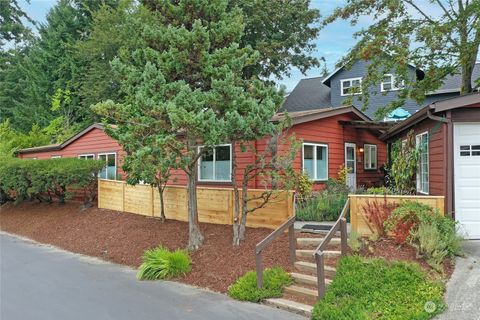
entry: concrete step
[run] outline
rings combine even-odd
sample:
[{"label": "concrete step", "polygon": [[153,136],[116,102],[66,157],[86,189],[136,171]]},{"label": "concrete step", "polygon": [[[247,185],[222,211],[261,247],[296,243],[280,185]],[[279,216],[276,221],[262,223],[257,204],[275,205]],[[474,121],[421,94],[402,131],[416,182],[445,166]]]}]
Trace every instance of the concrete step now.
[{"label": "concrete step", "polygon": [[[316,275],[317,270],[316,267],[316,263],[314,263],[303,261],[298,261],[294,263],[295,268],[300,271],[303,272],[312,273]],[[325,272],[325,276],[332,279],[336,272],[336,268],[326,265],[324,267]]]},{"label": "concrete step", "polygon": [[[317,246],[322,242],[324,238],[297,238],[297,246],[301,248],[305,247],[316,246]],[[341,239],[338,237],[334,237],[330,240],[329,244],[339,244],[341,243]]]},{"label": "concrete step", "polygon": [[264,300],[264,303],[271,306],[284,310],[302,315],[306,316],[306,317],[310,318],[312,313],[313,308],[314,307],[309,305],[281,298],[272,298]]},{"label": "concrete step", "polygon": [[310,299],[315,302],[318,298],[318,291],[316,290],[303,287],[295,285],[291,285],[284,288],[284,292],[298,297]]},{"label": "concrete step", "polygon": [[[309,249],[297,249],[296,251],[296,255],[297,259],[305,259],[314,260],[314,256],[315,250]],[[341,251],[335,250],[326,250],[324,251],[323,251],[325,259],[326,258],[331,258],[340,257],[341,255]]]},{"label": "concrete step", "polygon": [[[293,272],[289,274],[294,278],[295,283],[306,285],[310,285],[316,287],[318,286],[317,277],[315,276],[298,273]],[[332,282],[331,281],[330,279],[326,279],[326,285],[328,285]]]}]

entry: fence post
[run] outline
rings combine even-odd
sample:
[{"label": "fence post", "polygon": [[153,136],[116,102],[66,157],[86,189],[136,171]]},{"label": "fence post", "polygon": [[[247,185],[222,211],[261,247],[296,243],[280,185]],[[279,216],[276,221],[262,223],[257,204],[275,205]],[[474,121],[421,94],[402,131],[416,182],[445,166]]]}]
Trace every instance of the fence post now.
[{"label": "fence post", "polygon": [[262,288],[263,286],[263,273],[262,258],[261,251],[259,252],[255,252],[256,268],[257,286],[258,288]]},{"label": "fence post", "polygon": [[324,297],[326,288],[325,281],[324,259],[323,253],[324,252],[316,252],[315,255],[316,264],[317,268],[317,276],[318,296],[318,300],[322,299]]},{"label": "fence post", "polygon": [[341,255],[344,256],[347,254],[347,223],[345,218],[341,218],[340,220],[340,224],[341,242]]}]

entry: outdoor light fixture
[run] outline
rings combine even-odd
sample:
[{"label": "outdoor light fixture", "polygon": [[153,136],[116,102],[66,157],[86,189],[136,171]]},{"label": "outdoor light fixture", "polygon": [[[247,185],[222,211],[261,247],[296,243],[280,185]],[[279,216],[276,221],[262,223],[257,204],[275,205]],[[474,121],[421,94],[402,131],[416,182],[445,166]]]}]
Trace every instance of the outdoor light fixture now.
[{"label": "outdoor light fixture", "polygon": [[364,152],[364,148],[362,147],[360,147],[359,150],[360,153],[363,153]]}]

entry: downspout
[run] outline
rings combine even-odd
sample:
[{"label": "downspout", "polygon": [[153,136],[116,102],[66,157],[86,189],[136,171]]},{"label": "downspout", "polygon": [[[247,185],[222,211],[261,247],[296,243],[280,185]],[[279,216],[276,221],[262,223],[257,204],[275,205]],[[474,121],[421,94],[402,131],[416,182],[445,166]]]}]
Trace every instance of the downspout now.
[{"label": "downspout", "polygon": [[427,109],[427,117],[432,120],[441,122],[446,124],[446,130],[443,131],[443,139],[445,142],[443,151],[444,155],[443,159],[446,164],[445,174],[447,187],[446,188],[446,211],[448,215],[450,213],[452,219],[456,218],[455,217],[453,207],[454,188],[453,185],[454,178],[453,165],[453,157],[454,153],[453,146],[453,127],[450,110],[447,110],[446,117],[442,117],[436,116],[431,113],[431,109]]}]

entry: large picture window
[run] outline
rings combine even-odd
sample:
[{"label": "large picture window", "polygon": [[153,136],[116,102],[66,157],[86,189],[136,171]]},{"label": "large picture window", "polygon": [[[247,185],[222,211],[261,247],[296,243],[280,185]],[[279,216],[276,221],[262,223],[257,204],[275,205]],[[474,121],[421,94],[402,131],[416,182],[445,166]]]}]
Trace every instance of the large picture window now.
[{"label": "large picture window", "polygon": [[203,154],[200,158],[199,163],[199,181],[231,181],[231,144],[225,145],[220,145],[210,149],[206,149],[202,147],[199,148],[199,152],[203,152]]},{"label": "large picture window", "polygon": [[315,181],[324,181],[328,179],[328,146],[323,144],[319,144],[303,143],[303,171],[307,173],[310,178]]},{"label": "large picture window", "polygon": [[358,77],[360,78],[356,78],[346,79],[341,80],[341,96],[357,95],[362,93],[361,86],[362,78]]},{"label": "large picture window", "polygon": [[416,178],[417,182],[417,192],[425,194],[429,194],[429,139],[428,132],[426,132],[416,136],[416,146],[419,152],[419,159],[418,161]]},{"label": "large picture window", "polygon": [[372,144],[364,144],[364,169],[370,170],[374,169],[377,169],[377,146]]},{"label": "large picture window", "polygon": [[99,154],[97,159],[105,162],[105,167],[100,171],[99,176],[102,179],[112,180],[116,180],[117,175],[116,154],[114,153],[106,153],[102,154]]}]

